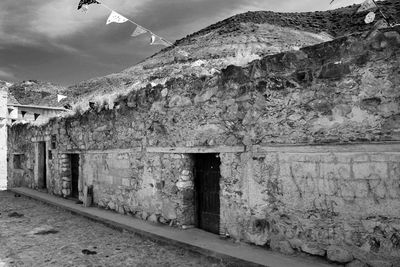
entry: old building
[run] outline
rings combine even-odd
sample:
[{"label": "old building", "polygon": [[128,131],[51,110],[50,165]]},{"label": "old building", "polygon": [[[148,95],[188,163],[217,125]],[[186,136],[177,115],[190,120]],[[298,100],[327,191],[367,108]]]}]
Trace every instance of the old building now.
[{"label": "old building", "polygon": [[7,100],[7,96],[8,92],[6,88],[6,83],[0,81],[0,190],[5,190],[7,187],[7,125]]},{"label": "old building", "polygon": [[[9,157],[8,174],[10,187],[22,186],[47,190],[50,194],[84,200],[85,188],[93,187],[94,205],[147,220],[177,226],[192,225],[210,232],[289,253],[296,251],[326,257],[334,262],[346,263],[354,259],[371,264],[381,263],[398,264],[400,260],[400,79],[400,27],[366,33],[360,33],[286,52],[265,56],[242,67],[231,65],[219,71],[198,75],[185,74],[169,78],[163,83],[152,83],[105,101],[91,102],[87,110],[79,110],[74,116],[52,119],[44,126],[14,125],[8,132]],[[125,86],[122,91],[133,84],[124,80]]]},{"label": "old building", "polygon": [[[53,93],[43,93],[42,85],[38,82],[26,81],[20,84],[12,84],[0,81],[0,190],[3,190],[7,188],[7,125],[11,125],[15,123],[38,123],[36,124],[46,123],[49,119],[67,111],[57,100],[57,90]],[[17,154],[11,158],[15,158],[15,165],[18,167],[20,155]],[[32,85],[38,85],[39,89],[37,90],[30,91]],[[20,104],[20,101],[24,103],[26,104]],[[31,96],[35,94],[35,98]]]}]

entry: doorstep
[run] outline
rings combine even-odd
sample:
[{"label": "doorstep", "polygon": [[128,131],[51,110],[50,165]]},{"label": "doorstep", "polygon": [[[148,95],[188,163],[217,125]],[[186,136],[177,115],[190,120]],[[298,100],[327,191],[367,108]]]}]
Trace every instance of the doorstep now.
[{"label": "doorstep", "polygon": [[25,196],[63,209],[101,223],[113,228],[122,229],[129,231],[154,241],[166,244],[173,245],[201,254],[205,256],[220,259],[235,266],[244,266],[295,267],[333,266],[323,260],[317,258],[298,256],[288,256],[274,252],[255,246],[223,240],[217,235],[195,228],[183,230],[159,224],[154,224],[132,217],[96,207],[84,207],[73,200],[65,199],[27,188],[14,188],[8,190]]}]

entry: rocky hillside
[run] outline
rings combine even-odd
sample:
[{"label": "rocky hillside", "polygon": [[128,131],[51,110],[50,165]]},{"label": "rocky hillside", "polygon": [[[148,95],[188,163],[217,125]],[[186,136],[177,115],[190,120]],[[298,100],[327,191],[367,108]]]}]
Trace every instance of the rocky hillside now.
[{"label": "rocky hillside", "polygon": [[50,106],[54,107],[63,106],[63,104],[57,101],[57,94],[65,94],[66,88],[52,83],[47,82],[43,82],[35,80],[31,80],[13,84],[8,87],[9,93],[9,103],[27,105]]},{"label": "rocky hillside", "polygon": [[[240,14],[219,22],[176,42],[175,46],[167,48],[138,64],[119,73],[86,81],[70,87],[68,93],[72,102],[79,103],[78,106],[88,107],[88,102],[103,102],[105,97],[109,97],[111,102],[118,95],[143,88],[149,85],[164,84],[168,79],[187,76],[209,76],[230,65],[243,66],[256,59],[269,55],[292,50],[297,50],[301,47],[309,46],[328,41],[343,35],[370,30],[373,25],[364,24],[365,13],[356,14],[359,4],[331,11],[299,13],[278,13],[263,11]],[[378,2],[390,19],[400,18],[400,1],[394,0]],[[382,17],[378,13],[377,20]]]}]

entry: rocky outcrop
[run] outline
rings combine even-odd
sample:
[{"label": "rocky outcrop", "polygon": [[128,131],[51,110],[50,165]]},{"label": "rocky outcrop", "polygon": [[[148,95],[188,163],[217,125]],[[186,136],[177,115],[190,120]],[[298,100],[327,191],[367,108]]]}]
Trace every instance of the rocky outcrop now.
[{"label": "rocky outcrop", "polygon": [[[237,15],[217,23],[177,41],[174,46],[167,48],[138,64],[121,72],[83,82],[68,88],[71,92],[71,102],[78,102],[79,108],[88,109],[88,102],[101,102],[106,98],[114,98],[119,95],[124,95],[149,85],[164,84],[169,78],[179,78],[189,75],[198,77],[209,76],[230,65],[244,66],[254,60],[273,54],[293,50],[331,40],[337,37],[371,30],[373,24],[366,25],[364,21],[365,13],[355,13],[359,5],[349,7],[331,11],[298,13],[277,13],[264,11],[250,12]],[[394,0],[379,2],[383,10],[392,20],[399,19],[400,15],[400,3]],[[377,14],[377,19],[381,18],[381,14]]]},{"label": "rocky outcrop", "polygon": [[18,83],[10,84],[8,87],[8,96],[10,104],[33,105],[38,106],[42,106],[61,107],[65,105],[64,102],[57,102],[57,94],[61,94],[64,95],[68,93],[65,87],[64,87],[47,82],[42,82],[35,80],[30,80]]}]

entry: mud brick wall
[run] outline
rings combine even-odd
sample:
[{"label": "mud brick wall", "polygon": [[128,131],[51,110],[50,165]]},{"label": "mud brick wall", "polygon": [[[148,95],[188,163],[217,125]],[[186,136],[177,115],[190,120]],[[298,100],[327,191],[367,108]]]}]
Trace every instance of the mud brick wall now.
[{"label": "mud brick wall", "polygon": [[[9,185],[35,187],[34,166],[34,142],[56,136],[56,145],[51,162],[48,189],[51,194],[63,195],[63,154],[79,153],[81,157],[81,191],[85,184],[94,186],[95,203],[102,207],[146,219],[176,225],[191,225],[194,215],[192,157],[190,148],[196,147],[212,149],[221,157],[221,217],[220,234],[289,253],[296,250],[315,255],[325,256],[334,261],[343,263],[356,259],[373,264],[373,260],[386,260],[396,265],[400,259],[399,232],[399,197],[400,85],[400,28],[393,28],[365,35],[354,35],[295,51],[266,57],[243,68],[231,66],[212,76],[173,78],[164,85],[149,86],[120,97],[113,103],[95,103],[90,110],[65,118],[54,119],[44,126],[16,125],[9,130],[9,154],[19,151],[25,153],[24,171],[9,170]],[[244,148],[241,153],[223,151],[238,146]],[[181,148],[190,152],[171,152],[175,148]],[[318,151],[311,149],[317,145],[322,146]],[[300,146],[300,150],[293,149],[292,145]]]}]

